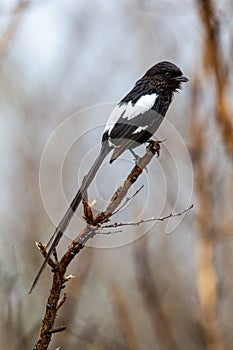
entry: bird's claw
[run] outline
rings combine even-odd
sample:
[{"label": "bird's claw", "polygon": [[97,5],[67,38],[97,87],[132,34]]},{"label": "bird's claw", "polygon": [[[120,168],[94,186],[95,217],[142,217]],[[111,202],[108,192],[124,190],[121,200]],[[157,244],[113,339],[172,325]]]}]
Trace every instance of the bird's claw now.
[{"label": "bird's claw", "polygon": [[160,141],[150,140],[148,140],[149,145],[146,147],[154,154],[156,154],[157,158],[160,156],[160,152],[161,146],[160,148],[160,143],[161,143],[165,140]]}]

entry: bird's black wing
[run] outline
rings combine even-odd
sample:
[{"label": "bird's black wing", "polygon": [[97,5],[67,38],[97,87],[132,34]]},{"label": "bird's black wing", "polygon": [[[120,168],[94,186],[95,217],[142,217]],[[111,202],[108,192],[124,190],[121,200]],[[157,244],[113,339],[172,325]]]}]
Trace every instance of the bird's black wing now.
[{"label": "bird's black wing", "polygon": [[109,134],[109,138],[110,142],[114,145],[114,150],[111,158],[111,162],[120,156],[125,150],[136,147],[145,142],[153,135],[160,125],[164,117],[151,108],[150,110],[142,114],[140,114],[129,120],[123,116],[119,118],[118,122],[115,124]]},{"label": "bird's black wing", "polygon": [[[137,84],[132,91],[115,107],[110,115],[105,128],[102,141],[108,140],[109,144],[114,147],[112,161],[114,160],[127,149],[135,147],[140,144],[146,142],[154,133],[158,128],[164,117],[171,101],[171,97],[164,95],[159,95],[154,91],[140,91],[136,91]],[[135,96],[135,95],[137,95],[137,100]]]}]

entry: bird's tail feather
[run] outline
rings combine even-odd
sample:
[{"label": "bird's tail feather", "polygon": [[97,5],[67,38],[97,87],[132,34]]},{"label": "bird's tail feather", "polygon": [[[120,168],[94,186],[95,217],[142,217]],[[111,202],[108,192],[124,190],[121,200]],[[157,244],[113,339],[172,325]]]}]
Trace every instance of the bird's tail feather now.
[{"label": "bird's tail feather", "polygon": [[37,282],[50,256],[59,242],[64,232],[69,225],[70,221],[82,200],[83,196],[85,192],[88,188],[93,180],[98,170],[106,157],[112,148],[110,148],[107,142],[103,143],[102,142],[102,146],[98,156],[87,174],[84,179],[79,189],[62,219],[58,225],[54,233],[48,242],[47,246],[51,245],[48,252],[46,257],[43,262],[36,276],[30,289],[29,293],[31,293]]},{"label": "bird's tail feather", "polygon": [[131,139],[121,139],[121,143],[120,146],[114,148],[110,161],[110,164],[118,158],[121,154],[125,152],[125,150],[129,149],[132,144],[133,146],[134,141]]}]

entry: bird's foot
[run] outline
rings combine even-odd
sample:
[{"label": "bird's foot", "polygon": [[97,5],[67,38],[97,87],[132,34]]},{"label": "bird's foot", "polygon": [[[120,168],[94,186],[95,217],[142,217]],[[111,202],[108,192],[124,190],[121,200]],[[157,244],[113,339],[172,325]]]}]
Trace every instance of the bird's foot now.
[{"label": "bird's foot", "polygon": [[151,139],[147,141],[150,144],[146,147],[154,154],[156,154],[157,158],[160,156],[160,152],[161,146],[160,148],[160,143],[164,142],[166,140],[156,140],[156,141]]}]

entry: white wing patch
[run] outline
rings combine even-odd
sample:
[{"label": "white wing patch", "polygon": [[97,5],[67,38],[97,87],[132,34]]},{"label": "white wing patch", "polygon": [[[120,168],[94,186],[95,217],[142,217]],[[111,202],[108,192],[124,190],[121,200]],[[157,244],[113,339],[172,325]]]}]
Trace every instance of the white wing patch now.
[{"label": "white wing patch", "polygon": [[147,125],[143,127],[139,127],[132,133],[134,134],[139,133],[144,130],[149,126]]},{"label": "white wing patch", "polygon": [[[152,108],[158,95],[154,93],[155,94],[145,95],[141,96],[135,104],[133,106],[131,101],[127,103],[123,103],[120,105],[115,106],[109,117],[105,127],[104,132],[108,131],[108,133],[110,133],[114,125],[118,120],[121,117],[130,120],[137,116],[137,115],[142,114],[146,112]],[[139,132],[141,132],[137,128],[134,132],[134,133]]]},{"label": "white wing patch", "polygon": [[142,114],[146,112],[152,108],[158,95],[156,94],[151,94],[149,95],[144,95],[140,97],[140,98],[133,106],[131,102],[130,102],[126,104],[126,111],[123,117],[128,119],[129,120],[130,120],[140,114]]},{"label": "white wing patch", "polygon": [[110,115],[107,121],[104,131],[104,134],[107,130],[110,133],[111,130],[117,121],[125,112],[126,108],[125,109],[125,104],[120,105],[122,106],[117,105],[115,106]]}]

